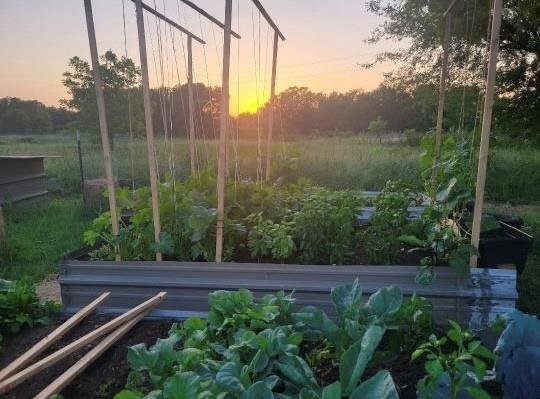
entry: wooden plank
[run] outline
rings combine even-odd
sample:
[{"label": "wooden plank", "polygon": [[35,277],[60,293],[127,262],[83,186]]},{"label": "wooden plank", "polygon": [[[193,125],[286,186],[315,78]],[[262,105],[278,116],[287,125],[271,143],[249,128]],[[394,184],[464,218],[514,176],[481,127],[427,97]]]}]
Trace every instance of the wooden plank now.
[{"label": "wooden plank", "polygon": [[274,32],[273,52],[272,65],[271,84],[271,88],[269,104],[269,109],[268,124],[269,124],[267,136],[267,148],[266,171],[266,181],[268,182],[271,178],[272,154],[273,129],[274,123],[275,92],[277,67],[278,45],[279,39],[277,31]]},{"label": "wooden plank", "polygon": [[93,348],[84,356],[49,385],[36,396],[35,399],[47,399],[51,396],[58,393],[70,383],[107,350],[119,340],[141,320],[150,311],[146,311],[120,327],[109,335]]},{"label": "wooden plank", "polygon": [[[159,192],[157,172],[157,164],[155,150],[155,143],[152,116],[152,109],[150,93],[148,65],[146,47],[145,32],[142,3],[142,0],[135,0],[136,8],[136,15],[139,44],[139,46],[144,108],[146,133],[147,137],[147,146],[149,170],[150,177],[151,197],[154,232],[154,241],[159,246],[160,239],[161,227],[159,209]],[[162,255],[158,250],[156,253],[156,261],[162,261]]]},{"label": "wooden plank", "polygon": [[193,80],[193,47],[191,37],[188,36],[187,40],[188,66],[188,102],[189,124],[189,138],[188,145],[189,143],[190,160],[191,174],[196,174],[196,162],[195,139],[195,121],[194,116],[195,112],[194,108]]},{"label": "wooden plank", "polygon": [[[225,24],[224,24],[220,21],[204,10],[189,0],[179,0],[181,1],[188,6],[193,9],[212,22],[223,29],[225,29]],[[241,37],[238,33],[234,32],[231,28],[231,35],[238,39],[241,39]]]},{"label": "wooden plank", "polygon": [[165,296],[167,292],[160,292],[160,293],[132,309],[82,337],[19,372],[11,376],[0,382],[0,395],[15,387],[29,378],[52,365],[88,344],[115,329],[126,322],[131,320],[142,312],[154,308]]},{"label": "wooden plank", "polygon": [[105,292],[70,318],[48,335],[33,346],[27,351],[6,367],[0,371],[0,381],[1,381],[8,377],[29,363],[41,353],[64,335],[98,307],[102,303],[109,297],[110,292]]},{"label": "wooden plank", "polygon": [[223,59],[221,98],[220,123],[220,130],[218,158],[217,194],[218,200],[217,209],[216,254],[216,262],[222,262],[223,239],[224,211],[225,184],[227,167],[227,145],[228,135],[230,95],[229,90],[230,66],[231,38],[232,14],[232,0],[226,0]]},{"label": "wooden plank", "polygon": [[261,13],[268,23],[274,30],[279,36],[282,40],[285,40],[285,37],[279,29],[268,13],[263,6],[259,0],[251,0]]},{"label": "wooden plank", "polygon": [[[185,34],[190,38],[194,39],[202,44],[207,44],[204,40],[185,28],[167,17],[151,7],[144,3],[142,3],[142,8],[155,16],[160,19],[164,21]],[[136,0],[131,1],[136,2]]]},{"label": "wooden plank", "polygon": [[[114,176],[113,171],[111,151],[107,121],[104,92],[104,84],[101,77],[99,58],[96,41],[96,37],[92,9],[91,0],[84,0],[86,18],[90,50],[92,62],[92,69],[95,86],[97,104],[101,138],[104,159],[103,161],[107,184],[112,232],[116,238],[119,233],[119,228],[115,192]],[[116,260],[120,260],[119,248],[116,243],[114,247]]]},{"label": "wooden plank", "polygon": [[[499,46],[502,8],[502,0],[494,0],[493,7],[493,12],[489,54],[488,69],[486,80],[486,86],[480,145],[478,163],[478,169],[477,176],[471,240],[471,245],[475,248],[479,248],[482,215],[483,211],[488,155],[489,155],[489,143],[490,139],[495,86],[496,70]],[[472,255],[470,259],[470,267],[476,267],[478,259],[476,255]]]}]

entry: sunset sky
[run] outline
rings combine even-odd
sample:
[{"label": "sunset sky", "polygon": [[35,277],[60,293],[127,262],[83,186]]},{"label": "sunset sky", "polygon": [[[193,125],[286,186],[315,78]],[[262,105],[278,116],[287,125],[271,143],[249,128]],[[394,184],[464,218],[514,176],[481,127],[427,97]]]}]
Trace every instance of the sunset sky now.
[{"label": "sunset sky", "polygon": [[[292,86],[307,86],[313,90],[326,92],[343,91],[359,88],[367,90],[375,88],[383,78],[383,72],[391,70],[394,65],[382,65],[370,70],[361,69],[357,64],[371,61],[378,52],[396,48],[396,43],[383,43],[373,46],[364,42],[372,30],[381,20],[365,11],[365,0],[263,0],[262,2],[287,38],[286,42],[280,42],[278,61],[277,92]],[[77,55],[89,61],[88,41],[82,0],[19,0],[15,1],[0,1],[0,97],[13,96],[29,99],[37,99],[49,105],[57,105],[60,98],[66,98],[66,93],[61,82],[63,72],[67,69],[69,57]],[[271,71],[272,32],[261,16],[259,29],[259,15],[250,0],[233,0],[233,29],[242,35],[242,41],[233,39],[231,73],[231,113],[253,110],[268,97]],[[194,67],[196,80],[206,84],[221,85],[222,31],[176,0],[156,0],[158,10],[205,39],[206,47],[194,42]],[[110,48],[119,54],[124,55],[124,37],[122,11],[122,0],[93,0],[94,16],[100,55]],[[160,85],[158,42],[160,31],[163,51],[164,84],[171,86],[179,83],[172,47],[173,36],[165,25],[157,28],[155,18],[149,15],[146,20],[148,53],[152,86]],[[129,0],[125,0],[127,55],[139,63],[135,20],[134,4]],[[224,0],[195,0],[197,4],[222,21],[224,14]],[[174,32],[181,83],[185,82],[185,64],[182,46],[186,37]],[[144,0],[148,4],[154,7],[154,0]]]}]

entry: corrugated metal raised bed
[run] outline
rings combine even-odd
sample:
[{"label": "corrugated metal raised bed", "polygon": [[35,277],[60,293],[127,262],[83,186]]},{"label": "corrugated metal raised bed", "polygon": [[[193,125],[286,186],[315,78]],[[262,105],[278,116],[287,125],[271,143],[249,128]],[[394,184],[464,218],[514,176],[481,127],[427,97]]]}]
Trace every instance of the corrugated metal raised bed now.
[{"label": "corrugated metal raised bed", "polygon": [[168,295],[153,315],[158,316],[181,318],[196,314],[203,314],[207,309],[207,295],[214,290],[233,290],[244,288],[251,290],[257,296],[281,290],[294,291],[298,306],[311,305],[320,307],[329,313],[333,312],[329,294],[333,287],[350,282],[357,277],[366,296],[382,287],[392,285],[398,285],[405,295],[417,294],[429,298],[433,304],[436,317],[440,320],[453,319],[468,324],[473,328],[485,327],[497,314],[505,313],[513,308],[517,295],[515,288],[515,271],[494,269],[475,269],[470,280],[460,282],[449,268],[440,267],[436,269],[437,277],[433,284],[425,286],[415,282],[416,266],[319,266],[276,264],[173,262],[121,262],[76,260],[77,253],[60,261],[60,282],[63,302],[69,312],[75,311],[104,291],[113,292],[104,309],[110,312],[124,311],[160,291],[167,291]]}]

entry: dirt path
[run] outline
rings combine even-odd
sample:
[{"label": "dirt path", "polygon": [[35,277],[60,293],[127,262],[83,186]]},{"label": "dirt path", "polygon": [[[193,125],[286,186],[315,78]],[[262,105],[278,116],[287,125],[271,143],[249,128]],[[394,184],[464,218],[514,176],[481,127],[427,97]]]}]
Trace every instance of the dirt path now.
[{"label": "dirt path", "polygon": [[36,292],[39,297],[44,301],[49,300],[59,303],[61,303],[61,299],[60,286],[57,279],[57,274],[50,274],[42,281],[36,286]]}]

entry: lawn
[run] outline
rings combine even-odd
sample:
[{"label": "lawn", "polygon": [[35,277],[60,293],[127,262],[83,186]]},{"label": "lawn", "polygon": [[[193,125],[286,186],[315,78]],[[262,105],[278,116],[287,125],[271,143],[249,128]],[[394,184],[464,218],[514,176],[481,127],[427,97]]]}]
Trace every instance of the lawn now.
[{"label": "lawn", "polygon": [[25,278],[31,281],[39,281],[48,274],[57,270],[56,266],[59,259],[63,254],[78,248],[82,245],[82,235],[93,215],[85,211],[80,200],[71,198],[54,198],[47,201],[12,205],[5,208],[6,228],[6,242],[0,245],[0,277],[4,279],[16,279]]},{"label": "lawn", "polygon": [[[389,179],[400,179],[408,183],[414,188],[420,188],[420,164],[421,149],[400,143],[373,143],[359,136],[324,138],[308,138],[296,141],[278,141],[274,143],[275,166],[275,176],[284,176],[292,180],[301,177],[311,178],[315,183],[338,189],[347,188],[369,190],[380,190]],[[526,204],[537,201],[540,196],[540,149],[533,148],[494,147],[490,159],[486,192],[488,200],[495,202],[509,202],[513,204]],[[43,136],[0,136],[0,155],[34,154],[57,155],[61,157],[46,160],[46,166],[50,189],[66,194],[79,192],[80,180],[75,137],[64,135]],[[129,181],[133,175],[137,184],[148,184],[146,141],[137,138],[132,145],[126,137],[120,137],[115,139],[113,155],[116,175],[119,179]],[[256,141],[241,140],[236,144],[233,140],[230,150],[230,167],[233,177],[236,166],[241,178],[255,177],[257,168]],[[91,179],[102,176],[102,159],[101,146],[98,140],[86,138],[83,142],[83,164],[86,177]],[[179,139],[173,142],[175,175],[181,179],[186,177],[189,170],[188,146],[185,140]],[[197,164],[202,168],[208,165],[215,169],[217,146],[214,140],[204,141],[197,142]],[[169,144],[159,139],[156,144],[160,175],[165,176],[170,173]]]}]

